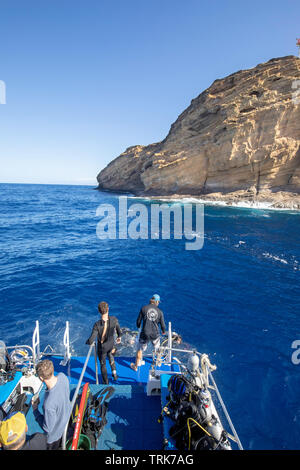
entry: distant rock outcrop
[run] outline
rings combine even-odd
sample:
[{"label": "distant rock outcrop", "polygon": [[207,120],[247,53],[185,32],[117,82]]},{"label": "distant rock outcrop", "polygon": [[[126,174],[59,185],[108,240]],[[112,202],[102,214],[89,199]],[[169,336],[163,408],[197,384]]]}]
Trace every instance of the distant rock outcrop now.
[{"label": "distant rock outcrop", "polygon": [[97,177],[100,189],[131,192],[140,195],[167,196],[190,195],[213,199],[236,200],[269,201],[278,206],[300,208],[300,59],[293,56],[272,59],[249,70],[239,71],[222,79],[215,80],[211,86],[199,95],[172,125],[167,136],[163,141],[145,146],[138,145],[129,148],[101,171]]}]

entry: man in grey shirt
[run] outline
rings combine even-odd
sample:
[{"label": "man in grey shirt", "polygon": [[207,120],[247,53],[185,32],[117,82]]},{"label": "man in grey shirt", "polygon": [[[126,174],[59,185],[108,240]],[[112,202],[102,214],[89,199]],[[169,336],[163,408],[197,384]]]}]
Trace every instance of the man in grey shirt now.
[{"label": "man in grey shirt", "polygon": [[43,414],[40,413],[38,409],[39,400],[34,401],[32,404],[35,418],[41,427],[47,435],[47,450],[55,450],[60,448],[61,438],[69,418],[71,409],[69,385],[69,381],[65,374],[59,372],[57,376],[54,375],[54,367],[52,361],[46,359],[37,364],[36,370],[39,377],[46,385],[47,389],[45,395],[43,406]]}]

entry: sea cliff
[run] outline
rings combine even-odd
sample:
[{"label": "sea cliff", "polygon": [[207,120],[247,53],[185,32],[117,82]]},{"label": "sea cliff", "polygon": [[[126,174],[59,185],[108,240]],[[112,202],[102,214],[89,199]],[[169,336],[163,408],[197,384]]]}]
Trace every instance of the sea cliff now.
[{"label": "sea cliff", "polygon": [[215,80],[212,85],[195,98],[171,126],[169,133],[163,141],[145,146],[137,145],[128,148],[97,175],[99,189],[104,190],[128,192],[141,196],[166,197],[198,197],[205,200],[220,201],[229,204],[245,201],[251,204],[266,203],[274,207],[284,207],[300,209],[300,92],[300,59],[294,56],[288,56],[272,59],[253,68],[236,72],[224,78]]}]

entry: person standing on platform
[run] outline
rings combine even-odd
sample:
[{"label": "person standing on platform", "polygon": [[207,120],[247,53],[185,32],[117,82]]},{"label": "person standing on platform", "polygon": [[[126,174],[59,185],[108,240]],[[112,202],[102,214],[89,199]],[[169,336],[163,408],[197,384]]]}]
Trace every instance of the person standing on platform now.
[{"label": "person standing on platform", "polygon": [[100,302],[98,306],[98,310],[101,317],[94,325],[90,336],[86,342],[86,344],[91,345],[97,339],[97,352],[100,363],[103,383],[108,384],[108,377],[106,365],[106,358],[108,358],[111,367],[113,379],[118,380],[114,356],[115,351],[114,340],[114,334],[117,333],[116,343],[120,344],[122,335],[118,319],[114,316],[109,316],[109,305],[105,302]]},{"label": "person standing on platform", "polygon": [[70,417],[71,409],[69,382],[68,378],[64,373],[60,372],[55,377],[53,363],[51,360],[45,359],[37,364],[36,369],[37,374],[41,381],[44,382],[47,388],[45,394],[43,406],[43,414],[38,410],[39,398],[32,402],[33,412],[37,422],[47,435],[47,450],[56,450],[60,448],[62,435]]},{"label": "person standing on platform", "polygon": [[147,348],[148,343],[151,342],[155,350],[159,348],[160,344],[159,333],[159,324],[163,335],[165,334],[166,330],[165,322],[163,313],[158,307],[160,301],[160,297],[158,294],[154,294],[150,300],[149,304],[142,307],[139,313],[137,320],[137,328],[141,328],[140,327],[142,323],[142,329],[140,334],[137,353],[135,362],[130,365],[133,370],[137,371],[139,365],[141,364],[143,352],[145,352]]}]

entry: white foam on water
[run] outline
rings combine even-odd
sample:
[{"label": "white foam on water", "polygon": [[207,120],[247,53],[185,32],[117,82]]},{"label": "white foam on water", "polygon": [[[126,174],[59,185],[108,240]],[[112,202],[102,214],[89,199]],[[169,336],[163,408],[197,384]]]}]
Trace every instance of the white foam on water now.
[{"label": "white foam on water", "polygon": [[[168,203],[195,204],[202,204],[212,206],[216,206],[242,208],[249,209],[275,211],[288,211],[294,214],[300,214],[299,210],[286,207],[274,207],[272,202],[245,201],[231,202],[226,201],[222,200],[210,200],[193,197],[186,197],[178,198],[138,196],[129,196],[128,199],[134,199],[145,200],[154,202],[156,201]],[[269,217],[267,214],[263,217]]]},{"label": "white foam on water", "polygon": [[238,247],[239,247],[247,243],[245,241],[241,241],[241,240],[236,244],[233,246]]},{"label": "white foam on water", "polygon": [[265,252],[261,254],[266,258],[272,259],[273,260],[278,261],[284,264],[288,264],[288,260],[287,262],[285,259],[278,257],[280,256],[273,255],[267,252]]}]

